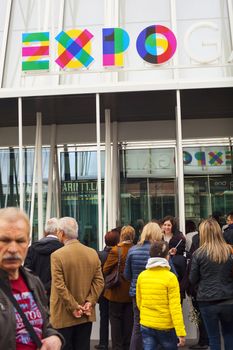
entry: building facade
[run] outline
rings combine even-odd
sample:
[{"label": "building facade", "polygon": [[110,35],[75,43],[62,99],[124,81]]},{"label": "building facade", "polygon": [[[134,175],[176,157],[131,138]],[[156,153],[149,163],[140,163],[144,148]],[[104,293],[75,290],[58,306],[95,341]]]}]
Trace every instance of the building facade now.
[{"label": "building facade", "polygon": [[233,110],[233,0],[156,0],[98,0],[88,3],[83,0],[2,0],[0,18],[0,184],[0,196],[1,206],[17,205],[26,210],[31,218],[33,239],[42,237],[44,221],[50,216],[74,216],[79,222],[81,240],[90,246],[102,248],[104,232],[118,225],[131,224],[138,228],[144,222],[170,215],[178,217],[181,231],[185,232],[185,220],[190,219],[197,223],[215,212],[223,218],[233,207],[233,177],[232,172]]}]

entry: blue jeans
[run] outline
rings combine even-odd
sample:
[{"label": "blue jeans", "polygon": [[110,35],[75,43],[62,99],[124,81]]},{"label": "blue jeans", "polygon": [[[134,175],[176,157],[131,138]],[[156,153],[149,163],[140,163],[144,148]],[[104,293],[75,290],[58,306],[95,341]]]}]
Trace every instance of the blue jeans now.
[{"label": "blue jeans", "polygon": [[174,329],[166,330],[158,330],[146,327],[141,325],[142,340],[143,344],[143,349],[146,350],[154,350],[158,349],[160,344],[162,346],[164,350],[177,350],[178,348],[177,346],[178,340]]},{"label": "blue jeans", "polygon": [[[220,303],[212,304],[204,304],[200,303],[199,306],[202,317],[205,324],[209,339],[209,345],[211,350],[221,350],[221,337],[220,333],[222,331],[222,334],[224,341],[225,350],[233,350],[233,304],[224,304]],[[221,330],[220,332],[220,326],[221,324]]]}]

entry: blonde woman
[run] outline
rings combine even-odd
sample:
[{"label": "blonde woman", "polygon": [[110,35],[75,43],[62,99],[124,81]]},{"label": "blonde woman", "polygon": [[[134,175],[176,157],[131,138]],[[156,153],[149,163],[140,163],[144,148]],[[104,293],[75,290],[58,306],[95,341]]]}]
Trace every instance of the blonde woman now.
[{"label": "blonde woman", "polygon": [[129,294],[132,298],[133,304],[134,322],[130,345],[130,350],[142,350],[142,341],[140,329],[139,318],[139,311],[136,305],[136,286],[137,278],[140,272],[144,270],[146,265],[149,258],[149,252],[151,244],[156,241],[161,241],[163,236],[162,230],[158,224],[154,222],[150,222],[144,226],[139,242],[129,250],[127,258],[126,263],[124,274],[125,278],[131,281]]},{"label": "blonde woman", "polygon": [[197,285],[197,300],[201,314],[205,324],[209,339],[209,345],[211,350],[221,350],[221,341],[220,328],[219,324],[221,324],[222,335],[224,340],[225,350],[232,350],[233,338],[233,279],[232,275],[233,267],[233,263],[232,248],[224,241],[221,229],[219,225],[215,219],[211,218],[202,222],[199,227],[200,233],[200,247],[193,254],[189,279],[191,283]]},{"label": "blonde woman", "polygon": [[[112,350],[117,350],[122,349],[126,350],[129,349],[129,344],[132,331],[133,322],[133,318],[132,301],[129,295],[130,282],[122,278],[119,286],[109,289],[104,290],[104,297],[109,300],[109,316],[111,327]],[[133,246],[133,242],[135,235],[135,231],[133,227],[129,225],[122,227],[120,235],[120,241],[117,246],[113,247],[109,253],[106,261],[103,267],[103,274],[106,275],[117,265],[118,261],[118,254],[119,248],[121,252],[120,273],[124,271],[127,254],[129,249]]]}]

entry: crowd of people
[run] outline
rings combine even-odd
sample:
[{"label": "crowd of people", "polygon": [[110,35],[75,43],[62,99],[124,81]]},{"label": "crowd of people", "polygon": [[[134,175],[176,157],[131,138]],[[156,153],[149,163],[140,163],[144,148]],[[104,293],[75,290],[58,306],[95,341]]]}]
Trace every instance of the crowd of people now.
[{"label": "crowd of people", "polygon": [[[161,221],[154,220],[143,227],[138,240],[128,251],[127,256],[121,260],[122,281],[126,295],[126,281],[130,282],[128,286],[128,294],[131,298],[131,310],[133,310],[133,319],[129,320],[129,299],[120,301],[127,304],[127,314],[124,314],[124,306],[117,309],[117,323],[109,313],[109,320],[111,327],[112,350],[128,349],[132,350],[175,349],[185,344],[185,329],[182,312],[182,301],[188,294],[192,301],[194,309],[198,318],[197,322],[199,339],[197,344],[191,345],[189,349],[202,349],[221,350],[221,337],[223,338],[224,350],[232,350],[233,338],[233,315],[232,311],[233,299],[233,256],[232,252],[233,240],[233,212],[227,215],[226,226],[221,225],[216,216],[203,220],[198,228],[192,220],[186,220],[186,235],[179,231],[175,218],[171,216],[167,216]],[[112,302],[108,295],[119,297],[121,286],[105,291],[105,295],[110,304]],[[114,249],[114,261],[112,258],[111,247],[109,253],[112,269],[117,263],[117,248],[118,244]],[[101,337],[96,349],[108,350],[108,338],[103,342]],[[108,258],[102,268],[105,277],[111,269],[106,269]],[[128,331],[131,326],[131,337],[125,337],[124,331]],[[106,324],[108,316],[106,313],[103,317]],[[126,226],[121,230],[130,230],[130,226]],[[132,234],[131,243],[135,242]],[[127,320],[127,327],[122,327]],[[127,243],[130,244],[130,236]]]},{"label": "crowd of people", "polygon": [[[78,223],[73,217],[50,218],[45,227],[45,237],[29,246],[30,223],[26,214],[18,208],[6,208],[0,210],[0,349],[17,350],[89,350],[92,326],[96,318],[95,307],[99,302],[100,318],[100,338],[96,349],[109,350],[109,322],[110,324],[112,350],[174,350],[184,345],[186,333],[182,310],[182,303],[187,294],[191,297],[193,305],[198,315],[199,342],[189,347],[193,349],[202,349],[221,350],[221,336],[223,340],[225,350],[232,350],[233,340],[233,211],[227,215],[226,225],[222,227],[221,223],[213,216],[202,221],[198,227],[190,220],[186,222],[186,235],[180,232],[175,217],[167,216],[160,221],[154,220],[142,226],[139,236],[131,225],[115,228],[105,234],[105,245],[102,251],[97,251],[81,243],[78,238]],[[118,281],[113,285],[105,286],[105,280],[113,271],[117,271]]]}]

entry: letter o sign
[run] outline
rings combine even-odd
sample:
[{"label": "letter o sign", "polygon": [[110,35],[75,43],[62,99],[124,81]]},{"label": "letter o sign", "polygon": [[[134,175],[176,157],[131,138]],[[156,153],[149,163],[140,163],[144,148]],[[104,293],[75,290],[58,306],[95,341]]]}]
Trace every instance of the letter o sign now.
[{"label": "letter o sign", "polygon": [[[138,53],[142,59],[149,63],[154,64],[160,64],[165,62],[169,60],[174,54],[176,50],[177,44],[176,38],[173,32],[168,28],[164,26],[160,25],[154,25],[148,27],[141,31],[137,39],[136,45]],[[158,48],[162,48],[163,52],[159,55]]]}]

